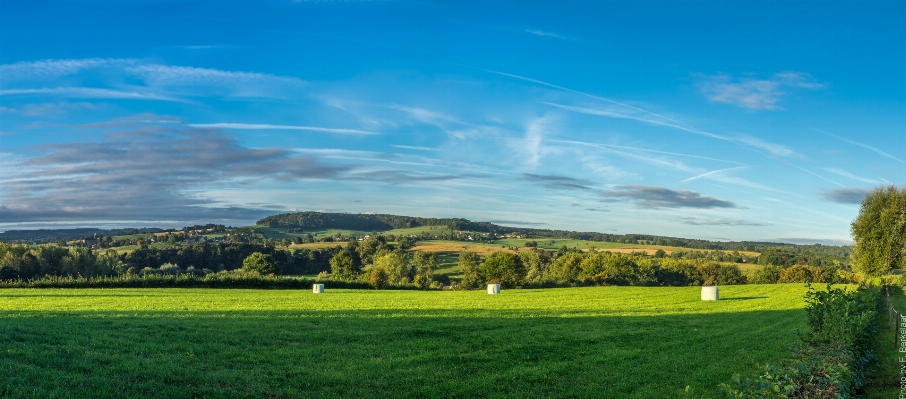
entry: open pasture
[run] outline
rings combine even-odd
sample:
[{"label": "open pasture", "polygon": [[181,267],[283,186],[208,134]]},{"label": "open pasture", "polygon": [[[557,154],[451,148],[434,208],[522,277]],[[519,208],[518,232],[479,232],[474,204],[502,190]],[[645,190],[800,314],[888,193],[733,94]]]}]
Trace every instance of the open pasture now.
[{"label": "open pasture", "polygon": [[507,290],[493,297],[482,291],[410,291],[330,290],[317,296],[306,290],[98,289],[8,289],[0,291],[0,396],[5,397],[400,397],[573,397],[643,398],[670,397],[689,384],[699,393],[714,394],[718,383],[728,381],[734,373],[751,373],[764,364],[787,356],[787,347],[795,341],[795,331],[804,326],[803,285],[721,286],[721,302],[700,302],[698,287],[597,287],[539,290]]},{"label": "open pasture", "polygon": [[272,239],[291,239],[297,237],[306,237],[309,233],[319,238],[334,236],[337,234],[341,234],[345,236],[354,235],[361,236],[371,234],[373,233],[369,231],[338,229],[319,229],[305,230],[300,233],[291,233],[285,228],[276,228],[255,226],[242,227],[247,230],[253,230],[264,235],[266,237]]}]

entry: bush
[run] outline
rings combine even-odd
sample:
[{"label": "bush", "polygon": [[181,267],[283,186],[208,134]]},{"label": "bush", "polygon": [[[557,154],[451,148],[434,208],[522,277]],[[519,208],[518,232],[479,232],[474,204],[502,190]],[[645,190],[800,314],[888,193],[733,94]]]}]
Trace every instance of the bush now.
[{"label": "bush", "polygon": [[876,288],[861,288],[855,291],[832,288],[829,283],[825,292],[810,288],[806,295],[808,332],[800,336],[800,347],[793,357],[769,367],[760,375],[741,378],[736,374],[731,383],[720,385],[726,398],[849,398],[858,395],[866,382],[866,368],[875,358],[872,345],[878,327],[881,298],[880,290]]},{"label": "bush", "polygon": [[801,265],[793,265],[783,270],[780,277],[778,281],[780,283],[808,283],[812,282],[812,273],[808,269]]},{"label": "bush", "polygon": [[714,262],[710,262],[698,267],[699,278],[702,285],[725,285],[746,284],[746,279],[737,266],[727,266]]},{"label": "bush", "polygon": [[388,274],[386,272],[382,267],[377,266],[372,268],[369,278],[369,283],[377,289],[383,289],[388,284],[389,280]]},{"label": "bush", "polygon": [[500,279],[505,287],[510,288],[521,286],[524,280],[526,273],[525,269],[520,257],[515,254],[506,252],[494,252],[485,259],[481,266],[481,273],[487,279]]},{"label": "bush", "polygon": [[783,270],[781,267],[773,265],[766,265],[755,271],[750,282],[754,284],[775,284],[780,280]]},{"label": "bush", "polygon": [[[257,273],[263,275],[273,275],[277,269],[277,264],[270,254],[263,254],[259,252],[254,252],[244,259],[242,269],[243,271]],[[165,269],[163,265],[160,269]]]}]

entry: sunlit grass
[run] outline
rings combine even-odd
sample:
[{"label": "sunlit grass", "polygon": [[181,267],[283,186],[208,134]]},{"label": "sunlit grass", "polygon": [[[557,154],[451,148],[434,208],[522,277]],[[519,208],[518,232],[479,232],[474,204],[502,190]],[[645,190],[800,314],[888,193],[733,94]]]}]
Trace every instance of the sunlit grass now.
[{"label": "sunlit grass", "polygon": [[287,290],[120,289],[50,290],[9,289],[0,291],[0,397],[106,397],[119,396],[183,397],[204,396],[259,397],[501,396],[666,397],[691,384],[699,392],[709,393],[735,373],[747,373],[787,355],[786,348],[795,341],[795,331],[803,326],[803,286],[796,284],[721,287],[721,302],[700,302],[698,287],[596,287],[540,290],[506,290],[494,297],[480,291],[429,291],[328,290],[325,294]]}]

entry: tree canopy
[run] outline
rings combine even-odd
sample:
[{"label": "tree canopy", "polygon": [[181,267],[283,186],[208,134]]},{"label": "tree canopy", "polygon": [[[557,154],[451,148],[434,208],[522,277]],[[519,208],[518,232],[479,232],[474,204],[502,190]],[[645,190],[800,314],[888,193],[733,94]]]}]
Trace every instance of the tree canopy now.
[{"label": "tree canopy", "polygon": [[863,199],[858,217],[851,225],[852,236],[854,240],[853,265],[857,270],[870,276],[879,276],[892,269],[903,269],[906,264],[906,189],[900,190],[893,186],[878,187]]},{"label": "tree canopy", "polygon": [[243,264],[242,269],[251,272],[256,272],[263,275],[274,274],[277,270],[277,263],[270,254],[264,254],[260,252],[254,252],[243,260]]}]

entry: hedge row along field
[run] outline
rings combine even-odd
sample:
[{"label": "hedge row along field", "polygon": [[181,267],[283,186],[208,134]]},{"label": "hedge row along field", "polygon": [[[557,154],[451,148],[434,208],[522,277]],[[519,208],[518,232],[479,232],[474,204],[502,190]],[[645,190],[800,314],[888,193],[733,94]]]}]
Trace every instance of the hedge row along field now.
[{"label": "hedge row along field", "polygon": [[785,357],[806,323],[802,284],[722,286],[720,302],[700,302],[699,287],[593,287],[535,290],[507,290],[492,296],[480,291],[396,291],[331,289],[317,296],[308,290],[105,289],[5,289],[0,292],[0,372],[0,397],[339,397],[568,397],[660,398],[677,395],[687,386],[712,397],[733,374],[750,374]]}]

